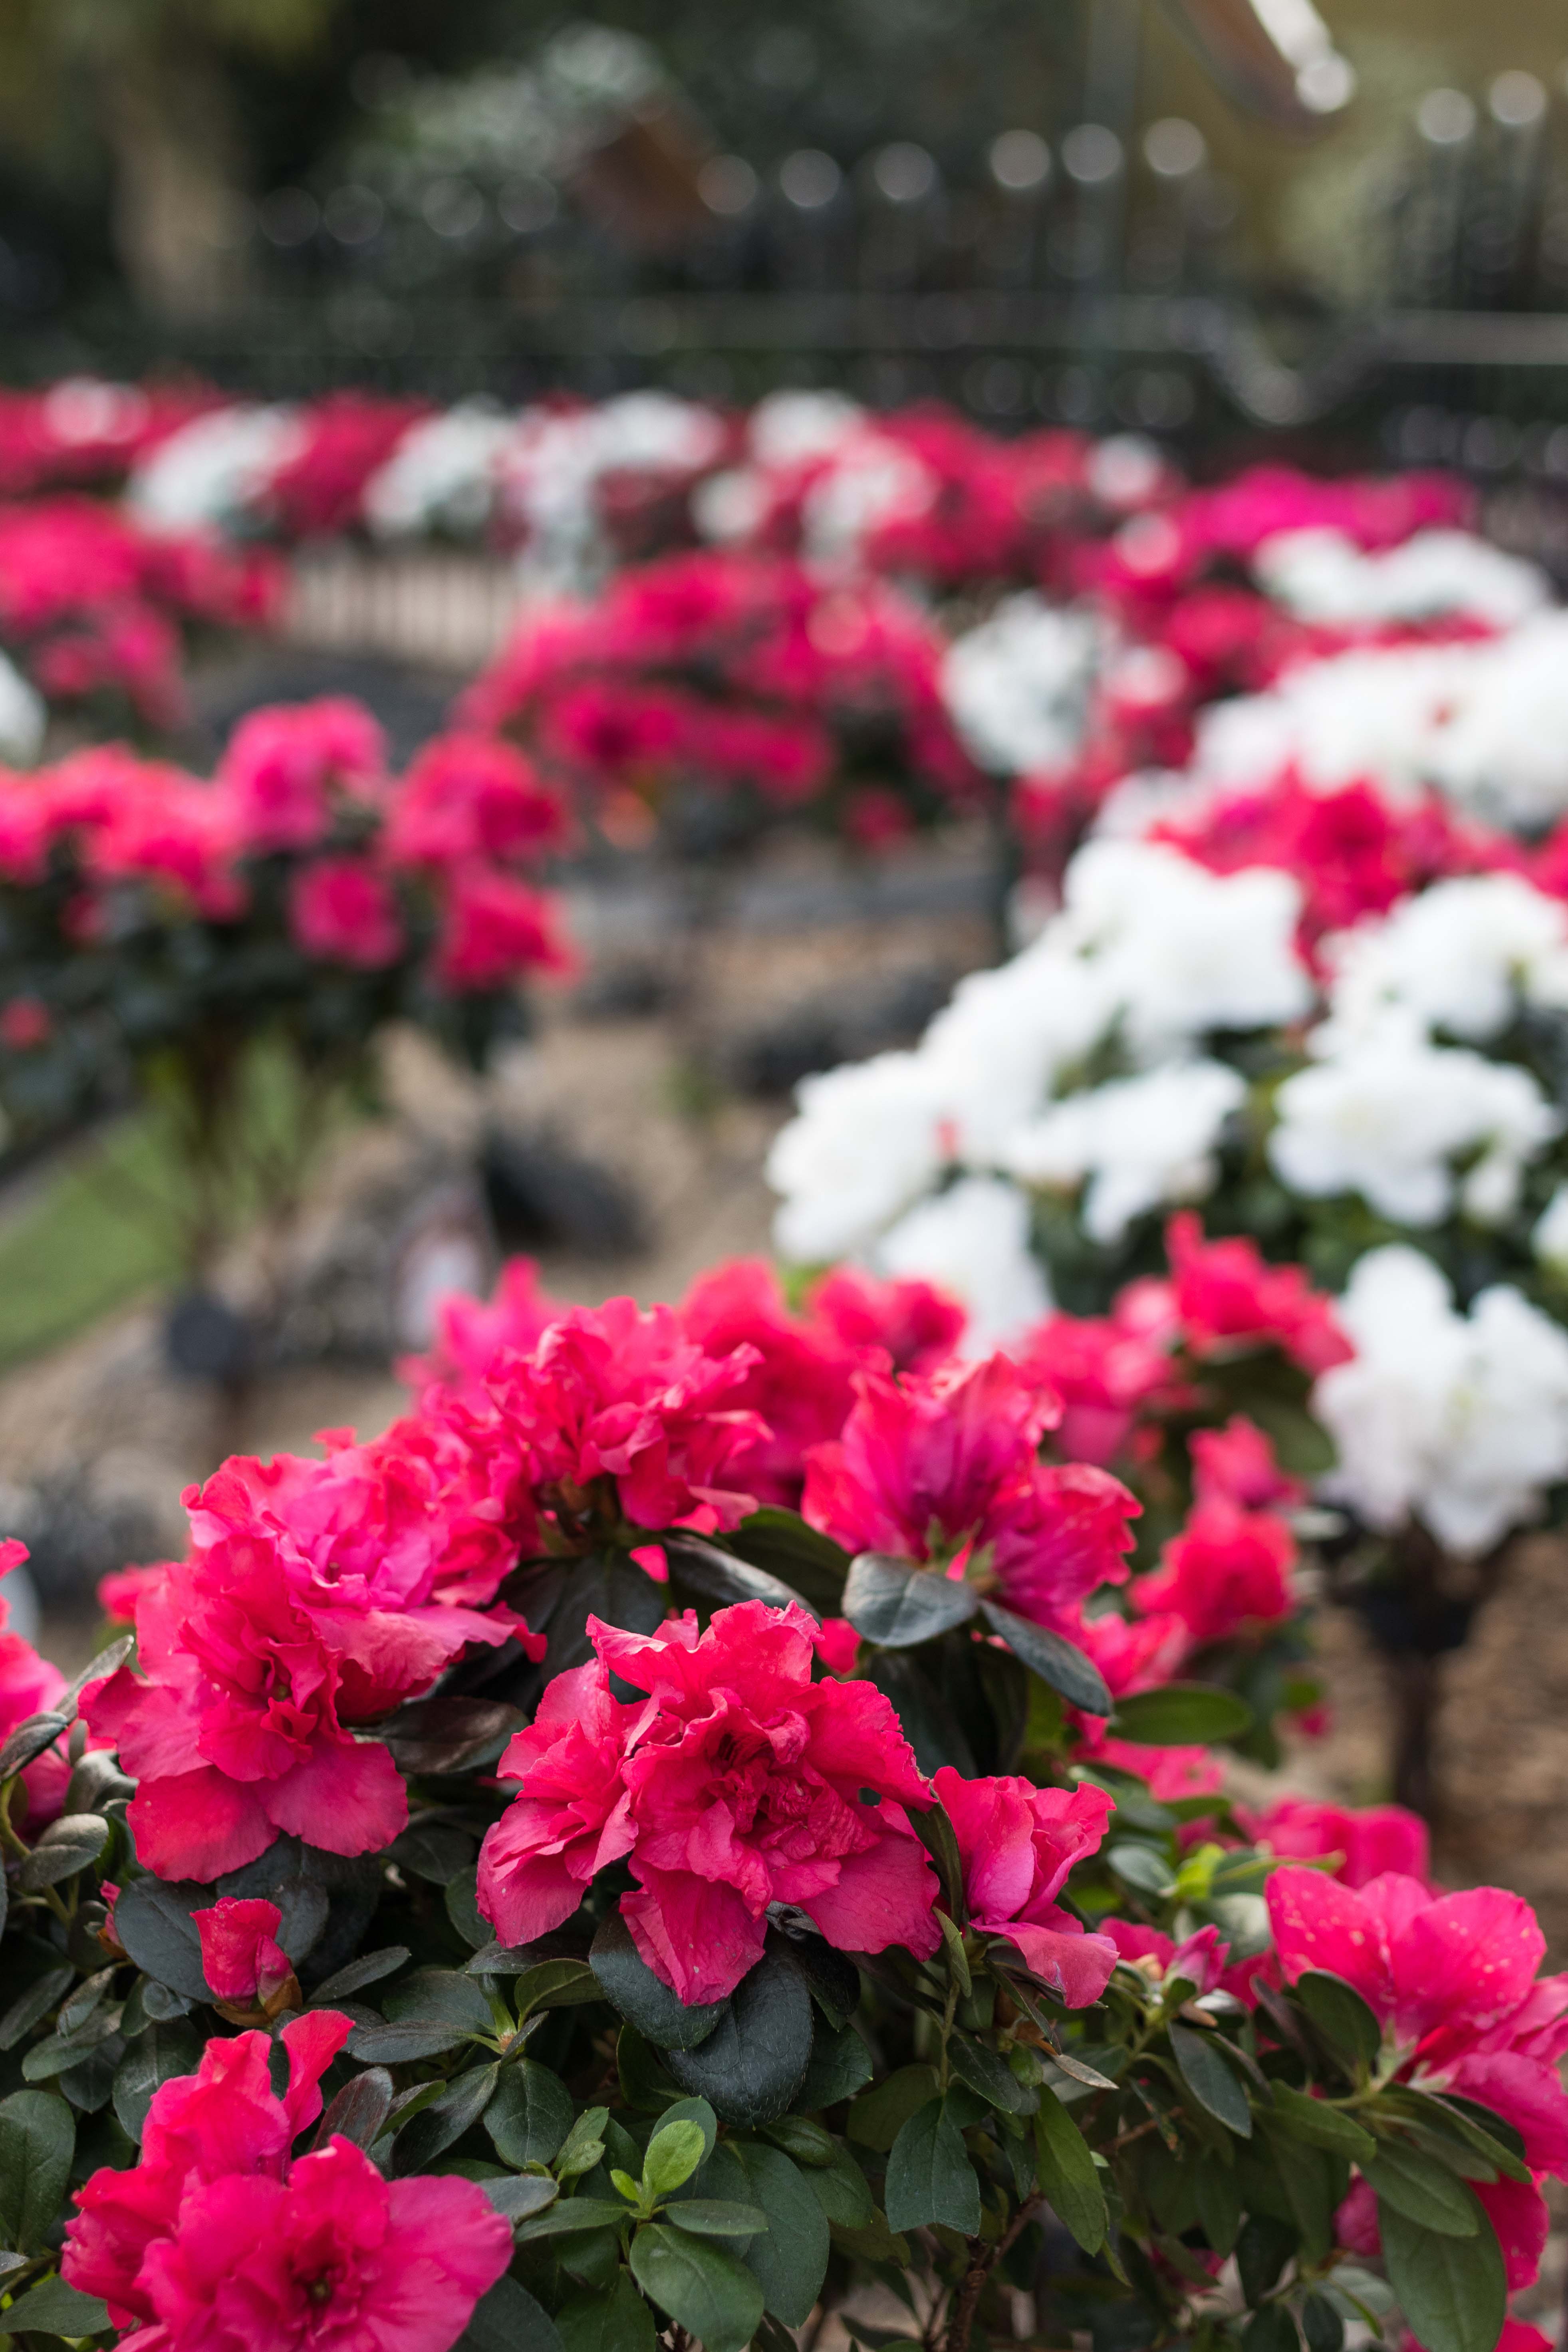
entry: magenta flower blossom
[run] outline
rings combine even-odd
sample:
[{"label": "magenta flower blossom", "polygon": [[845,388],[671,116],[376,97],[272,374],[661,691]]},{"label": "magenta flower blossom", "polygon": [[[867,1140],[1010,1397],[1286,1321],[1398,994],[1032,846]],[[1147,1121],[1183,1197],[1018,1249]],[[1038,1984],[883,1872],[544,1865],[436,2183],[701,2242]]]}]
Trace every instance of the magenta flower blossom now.
[{"label": "magenta flower blossom", "polygon": [[[292,1964],[275,1938],[282,1919],[279,1906],[267,1900],[224,1897],[212,1907],[192,1914],[200,1938],[204,1973],[210,1990],[219,2002],[264,2009],[294,1983]],[[291,2005],[300,2006],[296,1988]]]},{"label": "magenta flower blossom", "polygon": [[[588,1621],[600,1664],[559,1679],[532,1732],[520,1733],[501,1760],[500,1778],[520,1781],[518,1801],[485,1839],[479,1882],[480,1908],[507,1940],[537,1934],[569,1916],[595,1869],[624,1854],[638,1885],[621,1909],[643,1958],[689,2004],[724,1998],[762,1955],[771,1903],[797,1906],[837,1948],[877,1952],[897,1944],[923,1958],[937,1949],[936,1881],[903,1808],[929,1803],[929,1792],[889,1701],[866,1682],[811,1679],[818,1630],[804,1611],[749,1602],[720,1611],[701,1634],[690,1612],[646,1637]],[[647,1696],[646,1704],[616,1702],[607,1692],[610,1671]]]},{"label": "magenta flower blossom", "polygon": [[1141,1509],[1125,1486],[1103,1470],[1083,1464],[1043,1465],[1037,1457],[1040,1437],[1060,1413],[1054,1395],[1023,1381],[1008,1359],[999,1356],[977,1364],[954,1364],[928,1376],[860,1372],[855,1380],[858,1400],[839,1439],[814,1447],[807,1456],[803,1515],[852,1552],[872,1550],[925,1563],[945,1572],[957,1564],[1018,1613],[1070,1633],[1074,1607],[1102,1583],[1125,1579],[1122,1555],[1132,1544],[1128,1523]]},{"label": "magenta flower blossom", "polygon": [[1038,1788],[1020,1776],[968,1780],[952,1767],[942,1767],[932,1783],[952,1821],[963,1869],[965,1896],[972,1927],[1012,1941],[1031,1970],[1071,2008],[1098,2000],[1117,1962],[1117,1946],[1105,1935],[1090,1933],[1055,1900],[1075,1864],[1100,1848],[1113,1805],[1108,1794],[1088,1784],[1075,1790]]},{"label": "magenta flower blossom", "polygon": [[512,2231],[475,2185],[457,2178],[415,2178],[389,2183],[355,2145],[335,2134],[324,2147],[290,2162],[291,2142],[321,2111],[319,2080],[350,2031],[348,2020],[322,2011],[283,2029],[291,2077],[283,2099],[269,2089],[268,2036],[255,2032],[207,2045],[197,2074],[169,2080],[153,2096],[135,2170],[100,2169],[78,2193],[61,2269],[70,2284],[106,2300],[124,2352],[449,2352],[479,2299],[509,2266]]}]

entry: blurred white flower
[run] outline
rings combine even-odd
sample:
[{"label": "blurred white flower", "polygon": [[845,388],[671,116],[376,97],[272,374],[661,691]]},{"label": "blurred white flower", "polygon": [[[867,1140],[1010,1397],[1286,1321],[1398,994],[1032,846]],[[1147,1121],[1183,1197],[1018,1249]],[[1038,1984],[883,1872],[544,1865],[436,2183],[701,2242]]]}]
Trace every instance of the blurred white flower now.
[{"label": "blurred white flower", "polygon": [[1079,852],[1067,873],[1065,913],[1054,934],[1059,944],[1099,959],[1105,984],[1120,1010],[1130,1045],[1143,1059],[1178,1048],[1215,1029],[1251,1030],[1300,1018],[1313,1007],[1315,986],[1294,945],[1302,894],[1293,877],[1274,869],[1254,868],[1225,877],[1212,875],[1173,848],[1136,841],[1094,840]]},{"label": "blurred white flower", "polygon": [[884,1235],[873,1255],[877,1269],[889,1277],[929,1280],[957,1297],[969,1312],[962,1351],[981,1357],[1014,1340],[1048,1312],[1052,1302],[1042,1270],[1030,1250],[1031,1208],[1026,1194],[999,1178],[971,1176],[913,1209]]},{"label": "blurred white flower", "polygon": [[168,531],[220,527],[242,520],[260,507],[277,473],[303,447],[306,429],[297,410],[284,406],[233,405],[202,414],[164,438],[132,472],[125,497],[137,518],[151,528]]},{"label": "blurred white flower", "polygon": [[47,704],[9,659],[0,654],[0,757],[16,766],[26,767],[35,763],[43,748],[47,720]]},{"label": "blurred white flower", "polygon": [[937,1077],[916,1054],[894,1052],[805,1079],[797,1091],[798,1114],[777,1136],[767,1161],[768,1181],[784,1200],[773,1227],[778,1248],[786,1258],[804,1263],[820,1263],[860,1250],[932,1184],[952,1154],[943,1147],[942,1091]]},{"label": "blurred white flower", "polygon": [[1406,1008],[1429,1028],[1480,1044],[1515,1019],[1521,1001],[1559,1003],[1568,963],[1568,906],[1533,888],[1520,876],[1496,874],[1446,880],[1396,906],[1383,922],[1364,924],[1325,943],[1325,955],[1332,969],[1329,1023],[1316,1034],[1314,1051],[1377,1026],[1391,1004]]},{"label": "blurred white flower", "polygon": [[1005,599],[986,621],[954,639],[943,661],[941,687],[949,712],[973,757],[984,767],[1005,775],[1061,766],[1076,753],[1083,738],[1090,692],[1106,650],[1104,627],[1087,611],[1054,608],[1037,593],[1024,593]]},{"label": "blurred white flower", "polygon": [[1478,1153],[1458,1196],[1467,1213],[1488,1224],[1504,1222],[1516,1203],[1520,1171],[1562,1129],[1563,1121],[1528,1070],[1490,1061],[1468,1048],[1433,1047],[1410,1016],[1392,1012],[1366,1034],[1350,1037],[1323,1061],[1286,1079],[1275,1097],[1278,1122],[1267,1144],[1269,1161],[1283,1183],[1312,1198],[1358,1192],[1376,1213],[1400,1223],[1426,1228],[1440,1222],[1456,1205],[1455,1159]]},{"label": "blurred white flower", "polygon": [[1558,1186],[1531,1232],[1531,1246],[1538,1260],[1561,1274],[1568,1274],[1568,1182]]},{"label": "blurred white flower", "polygon": [[1365,625],[1455,614],[1472,615],[1502,629],[1513,626],[1551,602],[1550,582],[1540,569],[1464,530],[1434,529],[1417,532],[1396,548],[1368,552],[1338,530],[1325,528],[1283,532],[1263,542],[1253,562],[1260,583],[1274,599],[1308,622]]},{"label": "blurred white flower", "polygon": [[868,426],[868,412],[847,395],[834,391],[781,390],[764,396],[752,411],[748,427],[748,448],[757,465],[772,469],[791,467],[831,456]]},{"label": "blurred white flower", "polygon": [[445,530],[466,537],[479,532],[489,520],[498,494],[500,458],[517,433],[517,421],[474,401],[414,424],[366,485],[363,502],[367,524],[377,537],[392,538]]},{"label": "blurred white flower", "polygon": [[1015,1135],[1002,1158],[1009,1171],[1026,1181],[1067,1188],[1087,1182],[1079,1212],[1085,1230],[1099,1244],[1116,1243],[1134,1219],[1151,1210],[1200,1199],[1211,1191],[1218,1174],[1214,1153],[1226,1120],[1246,1097],[1246,1085],[1240,1075],[1214,1061],[1197,1060],[1107,1083],[1053,1105]]},{"label": "blurred white flower", "polygon": [[916,520],[929,510],[938,494],[937,478],[914,452],[895,437],[868,428],[847,440],[806,493],[801,509],[803,548],[808,561],[823,565],[858,562],[866,540],[880,528],[892,522]]},{"label": "blurred white flower", "polygon": [[1340,1461],[1321,1489],[1378,1529],[1394,1532],[1414,1515],[1450,1550],[1469,1554],[1489,1549],[1512,1528],[1539,1516],[1545,1488],[1568,1474],[1568,1337],[1510,1285],[1483,1290],[1468,1318],[1455,1311],[1448,1282],[1430,1261],[1412,1248],[1391,1245],[1360,1260],[1339,1307],[1340,1319],[1357,1351],[1354,1360],[1324,1373],[1314,1388],[1313,1409],[1335,1442]]}]

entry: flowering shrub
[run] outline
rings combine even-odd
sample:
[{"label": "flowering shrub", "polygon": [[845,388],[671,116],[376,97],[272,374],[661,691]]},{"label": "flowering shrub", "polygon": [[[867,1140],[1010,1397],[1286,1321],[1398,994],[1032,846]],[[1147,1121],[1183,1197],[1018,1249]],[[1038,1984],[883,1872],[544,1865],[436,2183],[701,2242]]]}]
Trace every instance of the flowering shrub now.
[{"label": "flowering shrub", "polygon": [[[67,1689],[45,1669],[0,1752],[9,2087],[0,2101],[0,2325],[26,2340],[112,2341],[142,2352],[686,2345],[769,2352],[872,2281],[895,2286],[940,2352],[1113,2323],[1128,2340],[1326,2346],[1393,2311],[1431,2352],[1494,2352],[1544,2244],[1543,2178],[1568,2171],[1568,1983],[1540,1975],[1542,1936],[1516,1896],[1434,1890],[1421,1826],[1394,1808],[1232,1807],[1206,1739],[1243,1736],[1248,1710],[1216,1684],[1171,1682],[1180,1643],[1123,1595],[1130,1496],[1100,1464],[1038,1456],[1068,1412],[1038,1369],[948,1360],[952,1313],[927,1290],[836,1276],[791,1311],[756,1267],[717,1268],[678,1309],[552,1308],[521,1266],[489,1309],[452,1305],[413,1409],[377,1440],[334,1435],[322,1460],[233,1461],[190,1496],[189,1557],[114,1584],[136,1625]],[[1186,1236],[1171,1281],[1207,1363],[1265,1336],[1310,1361],[1339,1346],[1302,1287]],[[1266,1508],[1284,1485],[1255,1432],[1211,1432],[1197,1501]],[[810,1352],[850,1368],[816,1433],[792,1407]],[[792,1459],[804,1513],[740,1486],[748,1461],[784,1484]]]},{"label": "flowering shrub", "polygon": [[915,824],[983,804],[981,780],[954,739],[939,693],[940,636],[918,609],[875,580],[827,584],[792,560],[744,554],[679,554],[617,576],[593,604],[550,604],[533,611],[461,705],[469,725],[511,733],[620,840],[646,837],[657,811],[700,846],[746,831],[769,817],[804,810],[871,846]]},{"label": "flowering shrub", "polygon": [[193,1176],[191,1254],[201,1264],[221,1234],[243,1171],[236,1169],[247,1066],[260,1045],[286,1055],[314,1124],[326,1092],[359,1079],[372,1037],[391,1018],[415,1019],[453,1048],[475,1056],[517,1020],[513,983],[570,963],[554,901],[525,875],[565,834],[561,807],[516,752],[455,735],[432,742],[400,781],[388,777],[380,728],[358,704],[330,700],[255,712],[236,730],[211,782],[114,746],[80,752],[31,775],[0,773],[0,1107],[15,1140],[58,1129],[96,1106],[145,1087],[175,1105]]},{"label": "flowering shrub", "polygon": [[[207,534],[160,535],[84,497],[59,498],[0,509],[0,645],[47,707],[92,719],[100,730],[130,724],[143,730],[166,731],[186,716],[183,658],[185,638],[195,632],[260,625],[275,608],[281,577],[272,559],[257,552],[237,552]],[[33,757],[39,744],[14,726],[6,730],[12,756]]]}]

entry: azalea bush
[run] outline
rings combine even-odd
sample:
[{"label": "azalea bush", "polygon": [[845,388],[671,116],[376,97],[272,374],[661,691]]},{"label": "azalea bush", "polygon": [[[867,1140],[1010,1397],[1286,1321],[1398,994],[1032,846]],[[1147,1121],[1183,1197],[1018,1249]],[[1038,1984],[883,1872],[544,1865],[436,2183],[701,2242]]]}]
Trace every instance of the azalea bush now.
[{"label": "azalea bush", "polygon": [[924,613],[879,580],[825,581],[794,560],[746,553],[689,553],[619,573],[595,602],[536,606],[460,705],[468,724],[514,737],[568,790],[610,839],[630,846],[649,838],[658,822],[676,846],[698,852],[732,845],[779,818],[805,815],[868,848],[906,835],[917,824],[985,809],[984,782],[954,737],[940,692],[942,639]]},{"label": "azalea bush", "polygon": [[[81,751],[33,774],[0,774],[0,1108],[14,1149],[47,1138],[125,1100],[151,1101],[170,1122],[188,1181],[180,1204],[184,1258],[193,1276],[205,1273],[242,1208],[281,1209],[297,1193],[301,1164],[334,1100],[367,1093],[374,1041],[388,1021],[411,1020],[472,1063],[521,1024],[518,981],[571,968],[557,902],[532,877],[567,835],[563,808],[516,752],[459,733],[433,740],[401,778],[389,776],[381,729],[360,705],[331,699],[255,712],[237,729],[210,782],[115,747]],[[258,1165],[247,1108],[259,1055],[284,1075],[292,1113],[267,1147],[278,1164]]]},{"label": "azalea bush", "polygon": [[967,979],[917,1048],[808,1079],[772,1158],[781,1249],[798,1263],[857,1255],[884,1271],[939,1279],[964,1297],[990,1342],[1015,1346],[1052,1295],[1076,1312],[1101,1312],[1160,1259],[1163,1223],[1175,1204],[1198,1202],[1210,1231],[1248,1241],[1342,1296],[1355,1365],[1321,1365],[1311,1411],[1325,1437],[1318,1494],[1343,1515],[1329,1559],[1412,1684],[1399,1768],[1402,1790],[1430,1801],[1429,1732],[1437,1658],[1463,1640],[1520,1528],[1557,1513],[1568,1471],[1568,1339],[1563,1332],[1565,1133],[1560,1106],[1568,913],[1554,887],[1556,855],[1439,879],[1414,891],[1387,836],[1325,821],[1292,836],[1312,858],[1288,871],[1264,828],[1165,825],[1163,840],[1096,840],[1068,867],[1064,911],[1010,964]]},{"label": "azalea bush", "polygon": [[[1568,2168],[1568,1981],[1539,1976],[1543,1938],[1518,1896],[1434,1888],[1421,1825],[1399,1810],[1231,1804],[1200,1741],[1242,1731],[1235,1694],[1153,1671],[1142,1694],[1111,1699],[1082,1630],[1119,1615],[1132,1496],[1099,1465],[1039,1459],[1037,1423],[1067,1429],[1069,1407],[1036,1374],[1026,1433],[1007,1364],[952,1361],[953,1310],[927,1290],[839,1275],[791,1310],[752,1267],[719,1269],[678,1308],[553,1309],[519,1266],[492,1307],[450,1308],[410,1412],[373,1442],[337,1433],[323,1459],[234,1460],[192,1493],[186,1559],[110,1580],[105,1602],[135,1623],[69,1687],[12,1637],[0,1649],[5,1913],[0,2021],[0,2323],[16,2339],[123,2344],[146,2352],[653,2347],[784,2350],[817,2311],[843,2311],[852,2342],[963,2352],[989,2341],[1337,2347],[1349,2326],[1405,2327],[1433,2352],[1544,2352],[1508,2302],[1535,2278],[1547,2230],[1541,2179]],[[936,1716],[905,1671],[942,1643]],[[1158,1743],[1181,1728],[1194,1770],[1171,1786]],[[843,1373],[837,1404],[809,1396],[810,1360]],[[906,2318],[856,2316],[872,2288]]]}]

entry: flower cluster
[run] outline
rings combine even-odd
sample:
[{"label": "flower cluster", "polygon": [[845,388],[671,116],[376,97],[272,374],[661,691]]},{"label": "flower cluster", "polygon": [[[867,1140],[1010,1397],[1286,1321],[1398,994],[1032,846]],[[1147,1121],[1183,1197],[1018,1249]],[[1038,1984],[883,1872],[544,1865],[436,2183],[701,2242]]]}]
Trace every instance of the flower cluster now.
[{"label": "flower cluster", "polygon": [[684,553],[620,573],[592,604],[548,604],[532,612],[462,704],[468,724],[512,734],[592,809],[612,840],[644,839],[658,811],[697,839],[792,811],[825,814],[852,838],[873,845],[916,823],[975,805],[981,782],[952,734],[939,689],[942,638],[917,607],[875,579],[826,583],[791,559],[747,553]]},{"label": "flower cluster", "polygon": [[[206,533],[153,533],[126,515],[82,497],[60,498],[0,508],[0,645],[42,705],[156,731],[176,727],[184,718],[184,640],[194,631],[259,626],[277,605],[282,578],[273,559],[257,551],[236,551]],[[41,739],[41,711],[32,713],[13,688],[16,715],[4,724],[4,745],[13,757],[35,757]]]},{"label": "flower cluster", "polygon": [[449,1029],[460,1000],[490,1003],[521,977],[570,968],[556,905],[528,872],[566,838],[563,808],[518,752],[458,733],[431,741],[401,780],[387,776],[382,730],[360,705],[331,699],[255,712],[237,728],[210,782],[115,746],[79,752],[29,775],[0,772],[0,1105],[18,1132],[53,1126],[112,1090],[150,1055],[206,1045],[204,1085],[213,1089],[217,1040],[234,1051],[270,1030],[311,1065],[362,1051],[376,1026],[395,1013]]}]

